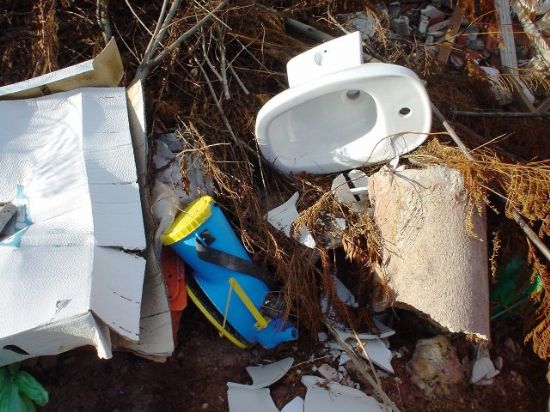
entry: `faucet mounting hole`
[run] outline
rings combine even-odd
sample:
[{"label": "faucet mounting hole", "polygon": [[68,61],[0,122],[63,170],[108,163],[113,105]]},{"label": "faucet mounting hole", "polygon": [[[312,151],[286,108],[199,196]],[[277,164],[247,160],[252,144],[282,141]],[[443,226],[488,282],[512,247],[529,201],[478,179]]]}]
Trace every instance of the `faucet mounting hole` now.
[{"label": "faucet mounting hole", "polygon": [[353,100],[357,99],[360,95],[360,91],[358,90],[348,90],[346,93],[346,97],[351,100]]},{"label": "faucet mounting hole", "polygon": [[408,116],[411,112],[411,109],[407,107],[404,107],[399,110],[399,114],[403,117],[404,117]]}]

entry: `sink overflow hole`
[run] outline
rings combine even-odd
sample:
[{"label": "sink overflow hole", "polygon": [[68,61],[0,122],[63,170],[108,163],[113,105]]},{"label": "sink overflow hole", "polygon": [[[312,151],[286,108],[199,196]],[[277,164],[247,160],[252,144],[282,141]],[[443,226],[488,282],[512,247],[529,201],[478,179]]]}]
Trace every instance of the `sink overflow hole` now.
[{"label": "sink overflow hole", "polygon": [[411,113],[411,109],[407,107],[404,107],[399,110],[399,114],[403,117],[404,117],[410,114]]},{"label": "sink overflow hole", "polygon": [[346,93],[346,97],[349,99],[354,100],[358,98],[360,94],[360,91],[358,90],[348,90]]}]

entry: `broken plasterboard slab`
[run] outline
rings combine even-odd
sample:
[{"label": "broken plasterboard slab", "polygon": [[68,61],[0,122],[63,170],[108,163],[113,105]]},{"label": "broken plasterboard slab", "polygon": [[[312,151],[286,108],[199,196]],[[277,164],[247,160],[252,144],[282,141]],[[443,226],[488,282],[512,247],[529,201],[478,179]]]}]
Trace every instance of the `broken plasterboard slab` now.
[{"label": "broken plasterboard slab", "polygon": [[453,332],[473,333],[484,339],[490,339],[487,240],[485,215],[481,216],[475,211],[471,216],[473,236],[468,230],[467,195],[461,175],[457,170],[441,166],[433,166],[425,169],[410,169],[400,172],[391,172],[385,167],[369,178],[369,197],[374,204],[374,216],[383,240],[383,266],[376,268],[377,275],[386,282],[393,295],[393,301],[378,301],[373,303],[378,310],[391,305],[415,310],[436,324]]},{"label": "broken plasterboard slab", "polygon": [[115,41],[113,37],[109,42],[105,48],[93,59],[27,80],[9,85],[0,87],[0,99],[6,99],[27,98],[71,90],[84,87],[100,87],[117,86],[122,78],[124,71],[121,58]]},{"label": "broken plasterboard slab", "polygon": [[[26,100],[0,101],[0,122],[5,126],[0,141],[0,161],[7,172],[0,175],[0,198],[12,202],[18,209],[17,214],[3,230],[0,240],[0,278],[2,282],[0,295],[0,366],[9,363],[40,355],[52,355],[83,345],[95,345],[101,357],[111,357],[111,340],[106,325],[126,340],[137,340],[139,335],[139,319],[145,263],[144,259],[127,250],[145,250],[145,239],[127,111],[125,88],[87,88]],[[109,215],[110,205],[116,213]]]},{"label": "broken plasterboard slab", "polygon": [[330,382],[314,376],[304,376],[301,381],[307,388],[304,405],[304,412],[333,412],[337,411],[348,412],[382,412],[383,410],[380,404],[375,398],[368,396],[360,390],[333,382]]}]

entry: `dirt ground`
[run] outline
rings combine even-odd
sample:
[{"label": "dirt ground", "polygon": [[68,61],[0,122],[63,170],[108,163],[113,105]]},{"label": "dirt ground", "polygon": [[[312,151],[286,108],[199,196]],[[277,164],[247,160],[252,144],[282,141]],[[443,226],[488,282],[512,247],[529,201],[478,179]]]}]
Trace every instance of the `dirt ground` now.
[{"label": "dirt ground", "polygon": [[[43,383],[50,393],[50,401],[41,411],[109,412],[204,411],[220,412],[228,410],[226,392],[228,382],[251,383],[244,367],[253,364],[275,361],[291,355],[295,360],[294,366],[282,380],[271,387],[271,394],[278,408],[282,407],[295,396],[305,396],[305,388],[300,382],[301,375],[314,374],[312,367],[327,363],[337,367],[321,344],[313,344],[305,338],[270,351],[259,349],[241,350],[222,339],[194,308],[190,307],[183,316],[179,337],[180,342],[173,357],[163,364],[155,363],[127,353],[115,353],[112,360],[99,360],[93,350],[72,351],[57,357],[41,358],[35,365],[25,367]],[[410,359],[417,339],[433,336],[433,329],[427,328],[412,315],[403,312],[397,325],[397,334],[390,339],[391,348],[402,353],[400,358],[394,357],[393,364],[396,374],[382,378],[383,387],[402,411],[545,411],[548,394],[545,376],[546,368],[518,339],[519,331],[514,320],[503,321],[494,325],[492,357],[503,357],[503,369],[490,386],[462,385],[450,399],[428,399],[410,380],[410,374],[406,365]],[[458,337],[450,337],[461,360],[471,357],[471,348]],[[349,374],[357,382],[362,382],[348,366]],[[370,388],[360,385],[366,393],[371,393]]]}]

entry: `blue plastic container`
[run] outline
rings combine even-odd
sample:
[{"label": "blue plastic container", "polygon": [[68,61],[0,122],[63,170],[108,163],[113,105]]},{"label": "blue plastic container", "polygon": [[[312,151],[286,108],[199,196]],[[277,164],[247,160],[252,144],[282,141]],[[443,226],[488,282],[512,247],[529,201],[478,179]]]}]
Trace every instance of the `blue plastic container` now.
[{"label": "blue plastic container", "polygon": [[[193,268],[195,280],[204,294],[226,322],[230,325],[250,344],[258,343],[265,348],[270,349],[283,342],[294,340],[298,337],[296,328],[280,319],[272,319],[263,314],[259,317],[262,305],[270,290],[262,280],[252,276],[228,269],[220,265],[207,262],[200,257],[197,248],[197,243],[227,253],[252,263],[252,261],[221,210],[210,196],[204,196],[191,203],[178,217],[162,238],[163,243],[172,247],[187,264]],[[216,327],[220,328],[219,324],[212,322]]]}]

